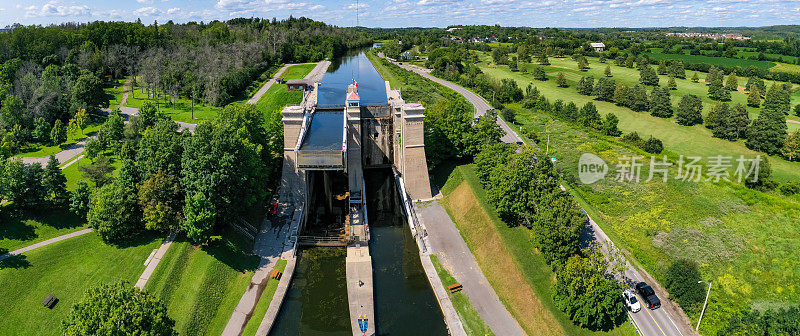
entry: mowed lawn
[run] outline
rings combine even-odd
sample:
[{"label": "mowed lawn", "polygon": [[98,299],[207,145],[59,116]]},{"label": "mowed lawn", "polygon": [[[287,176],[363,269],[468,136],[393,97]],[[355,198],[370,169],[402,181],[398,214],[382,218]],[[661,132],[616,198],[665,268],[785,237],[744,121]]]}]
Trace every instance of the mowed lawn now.
[{"label": "mowed lawn", "polygon": [[[461,321],[465,331],[470,336],[494,336],[494,334],[488,326],[486,325],[470,302],[468,296],[462,291],[452,293],[447,293]],[[444,286],[447,287],[456,283],[456,280],[441,263],[435,254],[430,254],[430,258],[433,265]]]},{"label": "mowed lawn", "polygon": [[148,97],[147,90],[135,85],[129,93],[126,106],[134,108],[141,108],[148,100],[156,103],[159,111],[165,114],[175,121],[197,124],[204,120],[215,119],[220,108],[212,106],[195,101],[193,105],[191,100],[183,97],[177,98],[173,101],[159,92],[155,100]]},{"label": "mowed lawn", "polygon": [[456,167],[450,174],[442,190],[444,197],[441,202],[456,225],[477,261],[481,269],[505,306],[529,335],[636,335],[635,330],[627,322],[613,330],[608,332],[593,332],[575,325],[568,317],[554,305],[552,288],[555,281],[555,275],[537,250],[533,246],[533,239],[529,230],[521,227],[510,228],[499,219],[494,209],[488,202],[484,191],[474,173],[474,168],[471,164]]},{"label": "mowed lawn", "polygon": [[[607,137],[587,132],[540,112],[531,111],[515,105],[519,122],[526,129],[535,131],[541,140],[546,128],[550,135],[550,155],[556,158],[570,191],[610,237],[663,285],[665,270],[673,261],[683,257],[700,263],[703,279],[714,283],[700,333],[712,335],[739,309],[752,305],[761,308],[800,301],[800,289],[795,285],[800,279],[800,256],[796,252],[800,237],[796,228],[800,225],[800,197],[789,198],[757,192],[734,183],[688,182],[674,179],[678,169],[671,169],[668,182],[662,182],[659,173],[652,182],[630,183],[616,181],[616,170],[612,167],[605,179],[591,185],[577,183],[578,160],[583,153],[594,153],[614,165],[621,156],[642,155],[646,153]],[[641,170],[643,181],[649,176],[648,163]],[[700,315],[697,311],[687,313],[694,323]]]},{"label": "mowed lawn", "polygon": [[[530,74],[510,71],[506,65],[496,66],[484,61],[479,65],[484,72],[495,78],[509,78],[515,80],[522,89],[532,82],[551,103],[558,99],[568,102],[572,101],[581,106],[590,101],[596,105],[601,116],[610,112],[615,114],[620,120],[619,129],[626,133],[636,131],[643,137],[655,136],[663,141],[666,150],[676,155],[709,157],[719,155],[728,155],[736,157],[743,155],[750,157],[765,154],[746,149],[743,140],[733,142],[712,137],[710,130],[700,125],[690,127],[678,125],[673,117],[668,119],[654,117],[646,112],[637,112],[613,103],[595,100],[593,96],[585,96],[577,93],[576,86],[582,76],[592,75],[596,78],[602,77],[606,65],[610,65],[615,81],[632,85],[638,82],[639,75],[637,70],[600,63],[595,59],[590,59],[590,70],[583,72],[577,70],[576,62],[570,59],[562,59],[550,58],[551,65],[545,68],[549,81],[535,81]],[[678,90],[672,90],[673,103],[677,104],[683,94],[696,94],[704,99],[704,114],[708,113],[714,104],[706,98],[707,88],[704,83],[694,83],[689,80],[676,79]],[[777,156],[771,156],[770,160],[775,178],[780,181],[800,180],[800,163],[787,161]],[[570,86],[566,88],[557,87],[554,79],[558,72],[563,72]],[[733,92],[733,103],[744,102],[747,97],[742,93]],[[800,124],[787,123],[790,131],[800,129]],[[757,110],[750,108],[751,119],[757,116]],[[794,94],[793,104],[799,103],[800,95]],[[666,76],[661,76],[661,83],[666,83]],[[744,79],[740,79],[741,86],[745,83]],[[687,71],[688,78],[693,74]]]},{"label": "mowed lawn", "polygon": [[[243,336],[254,336],[258,329],[267,311],[276,291],[279,281],[275,279],[270,278],[267,283],[262,293],[250,319],[242,333]],[[280,259],[276,264],[275,268],[283,272],[287,264],[287,261]]]},{"label": "mowed lawn", "polygon": [[258,263],[258,258],[249,253],[253,244],[237,234],[232,233],[224,235],[222,240],[209,247],[200,248],[185,241],[175,241],[144,288],[165,302],[168,308],[168,315],[176,321],[176,330],[183,335],[220,335],[244,292]]},{"label": "mowed lawn", "polygon": [[287,91],[287,85],[275,83],[270,87],[255,105],[257,109],[263,113],[267,117],[276,115],[280,115],[280,111],[287,105],[297,105],[301,103],[303,95],[302,91]]},{"label": "mowed lawn", "polygon": [[48,143],[41,144],[39,143],[31,143],[28,147],[21,149],[20,153],[15,154],[14,157],[45,157],[56,153],[68,148],[72,145],[87,137],[92,135],[100,129],[101,121],[93,122],[86,126],[83,130],[69,133],[67,139],[63,144],[55,146]]},{"label": "mowed lawn", "polygon": [[281,76],[285,79],[302,79],[312,71],[315,67],[317,63],[310,63],[306,64],[299,64],[293,65],[287,68]]},{"label": "mowed lawn", "polygon": [[[0,262],[0,311],[3,315],[0,319],[0,335],[62,335],[60,323],[68,314],[75,303],[80,300],[87,289],[97,284],[125,280],[132,286],[145,268],[144,262],[153,249],[157,248],[162,239],[144,238],[129,247],[122,248],[104,244],[94,232],[52,244]],[[43,307],[42,302],[51,293],[60,300],[52,310]]]},{"label": "mowed lawn", "polygon": [[22,248],[45,240],[76,231],[87,227],[86,221],[64,209],[52,209],[39,214],[31,214],[13,215],[9,213],[11,211],[0,211],[0,250],[0,254]]}]

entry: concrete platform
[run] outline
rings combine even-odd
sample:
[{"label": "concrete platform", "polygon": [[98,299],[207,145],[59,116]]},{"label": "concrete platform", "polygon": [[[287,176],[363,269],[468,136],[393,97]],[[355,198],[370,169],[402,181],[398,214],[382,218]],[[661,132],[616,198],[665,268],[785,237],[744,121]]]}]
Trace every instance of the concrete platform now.
[{"label": "concrete platform", "polygon": [[[346,276],[350,318],[354,336],[360,336],[364,335],[371,336],[375,335],[374,297],[373,294],[373,276],[371,259],[368,246],[352,245],[347,247],[346,268]],[[358,321],[359,317],[365,315],[368,322],[366,333],[362,332],[359,327]]]}]

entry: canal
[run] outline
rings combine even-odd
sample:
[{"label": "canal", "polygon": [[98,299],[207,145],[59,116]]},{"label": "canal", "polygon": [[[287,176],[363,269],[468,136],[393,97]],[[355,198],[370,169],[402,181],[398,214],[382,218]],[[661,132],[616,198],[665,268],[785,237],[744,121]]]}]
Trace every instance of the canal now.
[{"label": "canal", "polygon": [[[365,169],[364,176],[366,185],[368,218],[371,232],[370,249],[373,264],[376,335],[418,335],[443,336],[448,334],[441,311],[420,262],[418,248],[405,221],[391,169]],[[294,276],[270,335],[277,336],[302,335],[339,336],[352,335],[349,319],[345,273],[346,248],[336,247],[303,248],[299,253]],[[386,105],[386,91],[384,81],[363,52],[347,55],[334,62],[323,78],[319,94],[319,104],[331,106],[343,105],[346,89],[355,77],[359,85],[358,89],[362,106]]]}]

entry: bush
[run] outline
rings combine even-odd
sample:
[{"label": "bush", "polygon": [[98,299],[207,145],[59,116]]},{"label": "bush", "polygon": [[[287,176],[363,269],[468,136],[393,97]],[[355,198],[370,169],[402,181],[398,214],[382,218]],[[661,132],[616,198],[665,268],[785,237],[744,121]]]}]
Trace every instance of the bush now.
[{"label": "bush", "polygon": [[665,276],[665,286],[670,295],[680,304],[682,308],[688,312],[693,312],[697,310],[704,299],[705,293],[703,284],[699,283],[701,276],[698,264],[694,261],[683,259],[678,259],[671,264],[667,270]]},{"label": "bush", "polygon": [[516,119],[516,111],[512,109],[506,108],[504,108],[501,112],[502,118],[506,121],[511,123],[515,123]]},{"label": "bush", "polygon": [[620,139],[624,142],[627,143],[640,147],[643,141],[636,131],[631,133],[626,134]]},{"label": "bush", "polygon": [[779,191],[783,194],[789,196],[797,194],[800,194],[800,183],[796,181],[789,181],[779,187]]},{"label": "bush", "polygon": [[648,140],[644,141],[644,142],[640,148],[645,151],[652,154],[660,154],[663,150],[663,145],[662,141],[658,139],[651,136]]}]

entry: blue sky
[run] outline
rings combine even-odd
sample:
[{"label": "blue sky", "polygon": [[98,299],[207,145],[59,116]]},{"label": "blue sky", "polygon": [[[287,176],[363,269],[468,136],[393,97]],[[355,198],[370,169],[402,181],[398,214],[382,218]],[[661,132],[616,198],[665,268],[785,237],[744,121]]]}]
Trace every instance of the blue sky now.
[{"label": "blue sky", "polygon": [[[674,26],[757,26],[781,24],[800,24],[800,0],[561,0],[391,0],[383,1],[363,0],[358,3],[361,25],[373,27],[402,27],[406,26],[441,27],[454,24],[499,24],[505,26],[560,27],[651,27]],[[341,26],[355,26],[356,1],[343,0],[147,0],[0,0],[0,27],[13,23],[32,24],[45,24],[71,21],[84,22],[98,20],[122,20],[131,21],[141,18],[144,23],[165,22],[171,19],[176,22],[222,20],[237,17],[285,18],[291,15],[308,17]]]}]

